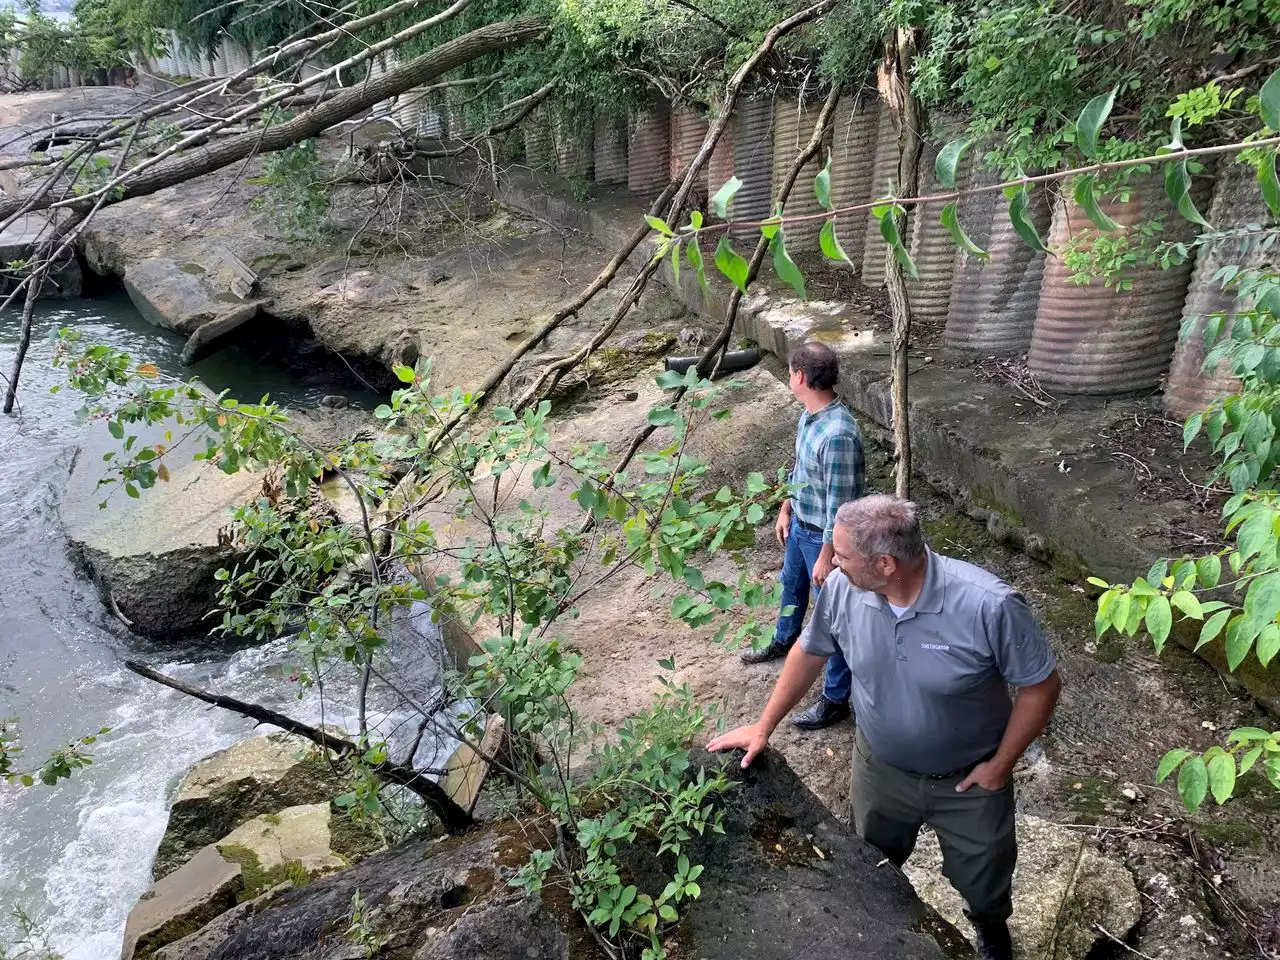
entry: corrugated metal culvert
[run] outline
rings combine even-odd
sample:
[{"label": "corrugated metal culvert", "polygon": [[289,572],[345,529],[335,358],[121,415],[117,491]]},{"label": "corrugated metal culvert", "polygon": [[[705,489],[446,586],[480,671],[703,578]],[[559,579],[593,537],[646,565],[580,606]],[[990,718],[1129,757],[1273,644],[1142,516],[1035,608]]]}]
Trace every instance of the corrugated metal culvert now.
[{"label": "corrugated metal culvert", "polygon": [[523,135],[525,162],[532,169],[542,171],[552,170],[556,163],[555,145],[552,134],[549,112],[544,106],[538,106],[520,127]]},{"label": "corrugated metal culvert", "polygon": [[[945,322],[949,308],[957,248],[948,230],[939,220],[946,201],[921,205],[913,210],[910,217],[911,238],[909,248],[919,276],[918,280],[905,279],[906,287],[913,319],[936,325]],[[948,123],[939,126],[938,139],[926,143],[921,155],[919,170],[919,194],[924,195],[944,193],[948,190],[936,177],[936,161],[941,148],[958,133],[958,126]],[[966,152],[957,175],[957,182],[962,183],[966,179],[970,159]]]},{"label": "corrugated metal culvert", "polygon": [[[696,156],[700,149],[708,132],[709,124],[698,109],[687,106],[679,106],[671,113],[669,171],[670,178],[675,179]],[[700,189],[705,192],[708,181],[705,165],[695,183],[695,190]]]},{"label": "corrugated metal culvert", "polygon": [[[811,97],[806,101],[779,98],[775,102],[773,141],[772,194],[776,196],[796,157],[807,145],[812,136],[821,108],[821,102]],[[824,151],[820,151],[818,156],[805,165],[795,183],[784,208],[785,213],[793,216],[820,213],[822,209],[816,199],[813,184],[825,161]],[[788,246],[800,250],[816,250],[822,221],[816,220],[787,226],[785,230]]]},{"label": "corrugated metal culvert", "polygon": [[668,173],[669,161],[669,113],[667,103],[655,103],[651,109],[631,115],[628,150],[628,188],[631,193],[641,197],[650,198],[662,192],[669,181]]},{"label": "corrugated metal culvert", "polygon": [[[1164,270],[1149,266],[1132,271],[1132,289],[1125,291],[1105,287],[1102,278],[1083,286],[1075,283],[1062,255],[1047,260],[1027,366],[1049,392],[1096,395],[1125,393],[1156,388],[1169,365],[1193,263]],[[1132,180],[1130,201],[1122,204],[1106,198],[1099,204],[1105,213],[1126,228],[1157,217],[1163,220],[1162,241],[1190,240],[1196,233],[1195,226],[1178,215],[1167,201],[1162,181],[1148,175]],[[1071,237],[1098,235],[1089,220],[1070,198],[1056,203],[1049,247],[1060,252]],[[1202,194],[1209,185],[1203,176],[1196,184]]]},{"label": "corrugated metal culvert", "polygon": [[[773,102],[766,98],[757,98],[742,103],[734,117],[733,173],[743,182],[729,210],[732,219],[743,222],[731,228],[731,236],[741,238],[758,236],[758,227],[751,225],[769,216],[771,204],[773,152]],[[713,180],[711,184],[712,193],[718,190],[724,181],[718,183]]]},{"label": "corrugated metal culvert", "polygon": [[[1235,289],[1225,290],[1213,279],[1218,270],[1229,264],[1238,264],[1248,269],[1265,265],[1269,255],[1261,252],[1257,245],[1241,238],[1220,240],[1200,247],[1182,314],[1185,323],[1194,317],[1194,327],[1176,345],[1164,393],[1164,408],[1180,419],[1205,408],[1217,397],[1239,391],[1240,385],[1224,365],[1213,371],[1204,371],[1203,364],[1207,351],[1204,339],[1205,319],[1221,312],[1228,316],[1222,333],[1230,330],[1230,319],[1236,308]],[[1254,169],[1242,163],[1223,162],[1207,219],[1219,229],[1267,222],[1271,217],[1261,197]]]},{"label": "corrugated metal culvert", "polygon": [[[880,109],[878,96],[872,92],[847,97],[839,104],[834,121],[832,156],[832,195],[834,204],[838,207],[867,203],[871,198]],[[869,211],[863,210],[837,219],[837,234],[843,248],[853,261],[855,268],[860,267],[870,216]]]},{"label": "corrugated metal culvert", "polygon": [[[897,133],[893,125],[888,108],[882,105],[880,109],[870,191],[872,200],[883,197],[891,190],[900,192],[896,186],[899,159]],[[865,238],[861,257],[860,274],[862,283],[866,286],[875,288],[883,285],[885,280],[885,257],[888,248],[881,235],[878,221],[868,211]]]},{"label": "corrugated metal culvert", "polygon": [[594,170],[593,125],[567,113],[556,115],[554,130],[558,174],[565,177],[591,177]]},{"label": "corrugated metal culvert", "polygon": [[[707,187],[709,194],[713,194],[734,175],[735,161],[734,157],[736,137],[738,132],[739,116],[736,114],[731,116],[714,148],[707,165]],[[709,219],[718,219],[708,204],[707,215]]]},{"label": "corrugated metal culvert", "polygon": [[[1024,353],[1030,344],[1047,255],[1028,246],[1015,232],[1008,216],[1008,202],[1000,190],[961,198],[958,207],[959,220],[972,241],[991,256],[986,261],[957,248],[953,255],[953,277],[943,342],[949,348],[989,355],[1014,355]],[[1041,237],[1048,231],[1052,217],[1049,195],[1042,187],[1030,193],[1030,217]],[[989,186],[1002,181],[998,172],[980,169],[982,148],[976,145],[969,149],[974,153],[971,172],[963,183],[968,186]]]},{"label": "corrugated metal culvert", "polygon": [[594,123],[594,178],[597,183],[606,184],[626,184],[628,177],[627,154],[627,117],[600,113],[596,115]]}]

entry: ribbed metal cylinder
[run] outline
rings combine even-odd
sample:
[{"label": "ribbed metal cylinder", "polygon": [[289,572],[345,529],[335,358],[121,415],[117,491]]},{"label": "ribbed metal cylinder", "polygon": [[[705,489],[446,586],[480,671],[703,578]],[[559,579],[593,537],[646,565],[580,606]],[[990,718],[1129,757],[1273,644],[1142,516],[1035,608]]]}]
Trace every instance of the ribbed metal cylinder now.
[{"label": "ribbed metal cylinder", "polygon": [[[879,100],[873,93],[843,100],[837,108],[834,124],[832,155],[832,191],[834,205],[841,207],[865,203],[872,199],[873,171],[879,124]],[[872,220],[869,209],[840,217],[837,223],[837,234],[844,249],[855,262],[855,267],[860,267],[868,227]]]},{"label": "ribbed metal cylinder", "polygon": [[595,116],[593,145],[594,159],[594,179],[598,184],[626,184],[628,177],[627,152],[627,117],[600,113]]},{"label": "ribbed metal cylinder", "polygon": [[641,197],[650,198],[662,192],[669,181],[669,144],[670,122],[668,105],[664,103],[656,103],[650,109],[631,115],[628,147],[628,188],[631,193]]},{"label": "ribbed metal cylinder", "polygon": [[538,106],[525,122],[520,125],[523,134],[525,162],[530,169],[541,171],[549,171],[555,168],[556,160],[555,146],[551,128],[551,119],[545,106]]},{"label": "ribbed metal cylinder", "polygon": [[565,177],[591,177],[594,169],[593,124],[567,114],[558,114],[554,127],[558,173]]},{"label": "ribbed metal cylinder", "polygon": [[[730,229],[731,236],[737,238],[758,236],[758,228],[752,225],[770,215],[772,183],[774,110],[772,99],[756,98],[741,103],[734,116],[733,172],[743,182],[729,210],[733,219],[742,222]],[[713,194],[725,181],[712,180],[711,187]]]},{"label": "ribbed metal cylinder", "polygon": [[[876,138],[876,148],[871,172],[872,182],[870,191],[873,199],[883,196],[892,189],[897,193],[898,151],[897,134],[892,123],[888,109],[881,103]],[[872,218],[868,221],[860,266],[860,277],[864,286],[875,288],[883,286],[885,279],[885,259],[887,248],[879,229],[879,223]]]},{"label": "ribbed metal cylinder", "polygon": [[[775,103],[773,141],[772,193],[776,196],[796,157],[807,145],[811,138],[821,109],[819,102],[778,99]],[[822,153],[818,155],[803,167],[784,206],[784,213],[793,216],[803,216],[822,212],[813,189],[814,180],[823,167]],[[787,226],[785,230],[788,246],[800,250],[816,250],[822,221],[816,220]]]},{"label": "ribbed metal cylinder", "polygon": [[413,88],[399,95],[395,101],[395,107],[391,115],[400,126],[404,133],[411,136],[417,135],[422,114],[424,101],[428,95],[420,88]]},{"label": "ribbed metal cylinder", "polygon": [[[1235,289],[1224,290],[1214,276],[1224,265],[1235,264],[1247,269],[1261,266],[1268,260],[1257,244],[1237,239],[1223,239],[1199,247],[1182,316],[1187,332],[1176,345],[1164,392],[1164,407],[1170,413],[1182,418],[1207,407],[1215,398],[1239,391],[1240,384],[1225,364],[1207,372],[1203,367],[1208,350],[1203,337],[1206,318],[1221,313],[1227,317],[1221,333],[1228,333],[1237,306]],[[1268,221],[1271,215],[1261,197],[1254,169],[1242,163],[1224,163],[1220,169],[1208,218],[1218,229]]]},{"label": "ribbed metal cylinder", "polygon": [[[669,171],[670,178],[675,179],[696,156],[704,141],[710,126],[700,111],[688,106],[679,106],[671,112]],[[695,183],[695,188],[700,188],[705,191],[708,180],[705,166]]]},{"label": "ribbed metal cylinder", "polygon": [[[917,269],[918,280],[906,278],[905,284],[913,320],[936,326],[946,323],[954,274],[956,246],[947,228],[942,225],[940,218],[944,203],[922,204],[913,210],[910,219],[910,252]],[[942,193],[948,190],[936,177],[936,163],[939,152],[958,130],[957,125],[939,124],[938,138],[926,142],[920,158],[918,194],[925,195]],[[966,153],[957,172],[957,183],[965,182],[970,158]]]},{"label": "ribbed metal cylinder", "polygon": [[[1047,255],[1028,246],[1015,232],[1008,217],[1008,201],[999,190],[962,198],[957,206],[960,223],[974,243],[990,255],[984,260],[958,248],[953,255],[953,277],[944,333],[944,346],[985,355],[1017,355],[1026,352],[1031,340]],[[1048,193],[1041,187],[1030,194],[1030,218],[1041,237],[1048,231],[1053,216]],[[996,171],[979,170],[981,150],[975,146],[973,168],[964,183],[970,186],[991,186],[1002,179]]]},{"label": "ribbed metal cylinder", "polygon": [[[1055,256],[1047,260],[1028,358],[1028,368],[1049,392],[1092,395],[1128,393],[1157,387],[1169,366],[1193,263],[1162,270],[1158,267],[1139,267],[1130,274],[1132,289],[1107,288],[1099,278],[1084,286],[1075,283],[1063,257]],[[1195,236],[1195,227],[1176,213],[1168,202],[1162,182],[1151,176],[1131,182],[1129,203],[1119,203],[1106,198],[1099,204],[1106,214],[1126,228],[1159,216],[1164,222],[1162,241],[1185,241]],[[1054,211],[1049,246],[1061,250],[1074,237],[1085,242],[1098,233],[1081,209],[1066,198]]]},{"label": "ribbed metal cylinder", "polygon": [[429,95],[421,101],[418,122],[418,135],[426,138],[439,139],[444,137],[446,132],[446,122],[442,99],[438,92]]},{"label": "ribbed metal cylinder", "polygon": [[[735,175],[735,145],[738,134],[739,116],[736,114],[731,116],[714,148],[707,165],[707,186],[709,194],[714,194],[721,186]],[[715,220],[715,215],[708,205],[707,216]]]}]

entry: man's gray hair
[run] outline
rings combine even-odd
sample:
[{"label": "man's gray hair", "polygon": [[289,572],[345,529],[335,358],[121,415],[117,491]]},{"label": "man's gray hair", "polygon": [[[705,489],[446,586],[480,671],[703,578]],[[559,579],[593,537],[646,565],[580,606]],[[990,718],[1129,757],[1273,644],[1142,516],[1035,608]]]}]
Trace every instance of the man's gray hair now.
[{"label": "man's gray hair", "polygon": [[865,560],[887,555],[902,563],[912,563],[924,556],[926,550],[917,504],[885,494],[876,494],[849,501],[840,506],[836,515],[836,523],[848,529],[853,536],[856,549]]}]

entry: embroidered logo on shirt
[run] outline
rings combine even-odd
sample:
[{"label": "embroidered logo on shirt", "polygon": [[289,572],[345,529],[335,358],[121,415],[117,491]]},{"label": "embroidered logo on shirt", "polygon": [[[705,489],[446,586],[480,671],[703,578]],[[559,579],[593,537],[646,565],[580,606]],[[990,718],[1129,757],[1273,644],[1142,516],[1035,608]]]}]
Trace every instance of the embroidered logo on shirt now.
[{"label": "embroidered logo on shirt", "polygon": [[923,643],[920,645],[922,649],[942,651],[947,651],[951,648],[949,644]]}]

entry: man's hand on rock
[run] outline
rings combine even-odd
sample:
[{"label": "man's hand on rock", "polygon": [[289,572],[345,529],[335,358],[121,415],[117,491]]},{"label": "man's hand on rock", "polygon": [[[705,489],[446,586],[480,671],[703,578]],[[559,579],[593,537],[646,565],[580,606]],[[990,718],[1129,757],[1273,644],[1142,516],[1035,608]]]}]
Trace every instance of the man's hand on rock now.
[{"label": "man's hand on rock", "polygon": [[746,750],[741,762],[742,769],[747,768],[758,755],[768,746],[768,735],[758,723],[739,727],[711,739],[706,746],[709,751],[716,752],[738,749]]},{"label": "man's hand on rock", "polygon": [[974,784],[988,790],[997,791],[1002,789],[1007,785],[1012,772],[1003,764],[993,759],[979,764],[956,787],[957,792],[965,792]]},{"label": "man's hand on rock", "polygon": [[779,544],[785,546],[788,538],[791,519],[791,508],[789,500],[783,502],[777,519],[775,523],[775,535]]}]

